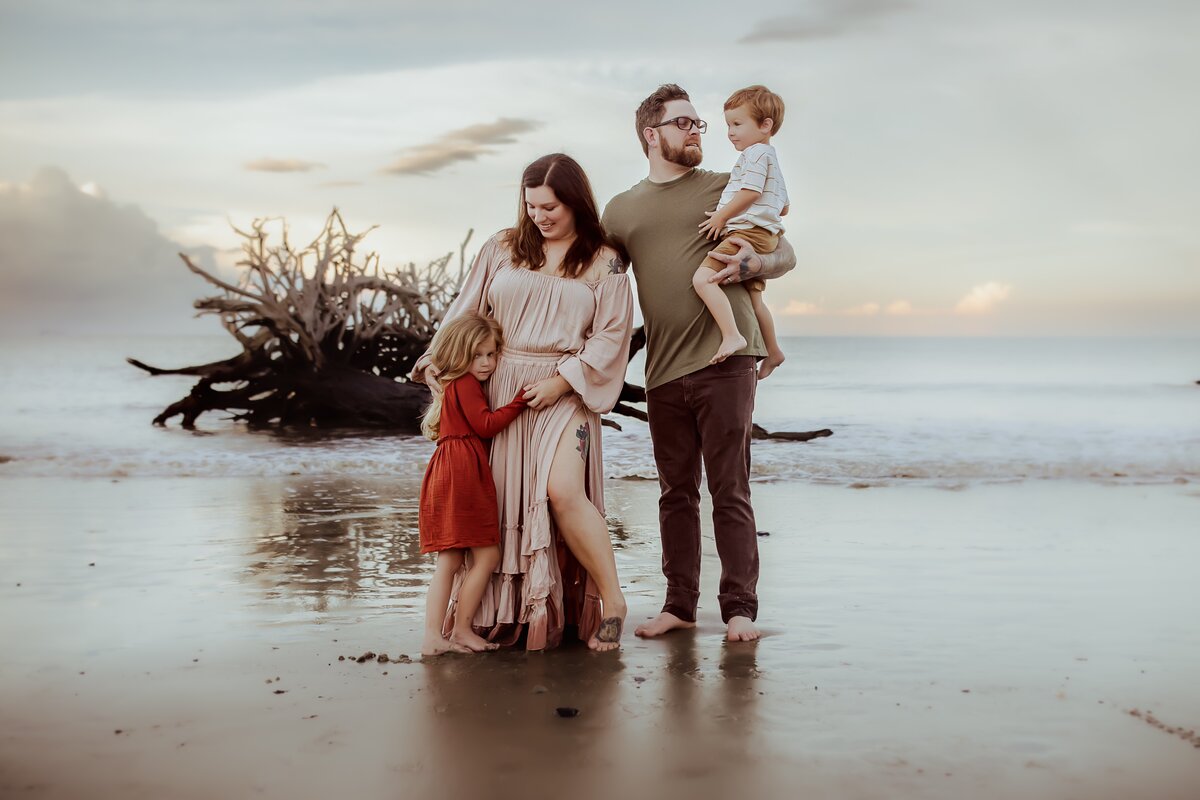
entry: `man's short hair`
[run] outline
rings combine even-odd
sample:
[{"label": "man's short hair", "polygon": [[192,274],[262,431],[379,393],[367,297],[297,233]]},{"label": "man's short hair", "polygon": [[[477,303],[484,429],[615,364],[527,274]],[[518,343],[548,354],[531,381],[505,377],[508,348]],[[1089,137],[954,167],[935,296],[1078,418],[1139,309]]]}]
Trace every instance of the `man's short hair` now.
[{"label": "man's short hair", "polygon": [[726,101],[723,107],[725,111],[731,110],[745,105],[756,123],[760,124],[766,119],[772,119],[771,135],[776,134],[781,127],[784,115],[784,104],[781,98],[762,85],[754,85],[734,92]]},{"label": "man's short hair", "polygon": [[647,156],[649,152],[649,144],[642,132],[646,129],[659,123],[664,112],[664,108],[667,103],[674,100],[690,100],[688,93],[676,84],[664,84],[659,87],[639,105],[635,118],[636,132],[644,152]]}]

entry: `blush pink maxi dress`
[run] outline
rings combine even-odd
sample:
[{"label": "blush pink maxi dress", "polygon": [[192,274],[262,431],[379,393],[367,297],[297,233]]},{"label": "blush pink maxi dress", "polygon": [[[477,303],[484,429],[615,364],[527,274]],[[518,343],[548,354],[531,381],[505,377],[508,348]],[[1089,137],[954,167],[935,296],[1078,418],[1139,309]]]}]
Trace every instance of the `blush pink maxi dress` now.
[{"label": "blush pink maxi dress", "polygon": [[[604,511],[600,414],[612,410],[623,386],[632,329],[632,293],[626,268],[615,253],[605,247],[587,278],[563,278],[512,265],[502,231],[487,240],[443,322],[470,310],[494,317],[502,326],[505,342],[486,390],[492,408],[501,407],[526,385],[560,373],[573,389],[548,408],[527,410],[491,441],[490,462],[496,486],[500,525],[501,562],[471,623],[477,632],[500,644],[513,645],[525,629],[527,650],[554,648],[561,642],[565,624],[577,624],[580,640],[593,637],[601,622],[600,598],[594,582],[571,555],[557,531],[547,501],[548,476],[559,442],[574,416],[582,410],[590,431],[585,472],[585,493],[603,517]],[[451,630],[465,566],[456,577],[444,627]]]}]

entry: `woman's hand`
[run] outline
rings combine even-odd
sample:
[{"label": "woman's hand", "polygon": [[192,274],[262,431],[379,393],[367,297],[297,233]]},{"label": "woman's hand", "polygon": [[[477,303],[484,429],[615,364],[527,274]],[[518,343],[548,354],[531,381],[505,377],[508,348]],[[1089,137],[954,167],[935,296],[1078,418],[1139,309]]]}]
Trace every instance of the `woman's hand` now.
[{"label": "woman's hand", "polygon": [[440,374],[440,370],[434,365],[429,357],[425,356],[418,360],[409,374],[409,379],[414,382],[423,383],[433,392],[438,393],[442,392],[442,387],[440,383],[437,379]]},{"label": "woman's hand", "polygon": [[523,397],[527,402],[528,407],[535,410],[551,406],[561,397],[572,390],[570,384],[560,374],[525,386]]}]

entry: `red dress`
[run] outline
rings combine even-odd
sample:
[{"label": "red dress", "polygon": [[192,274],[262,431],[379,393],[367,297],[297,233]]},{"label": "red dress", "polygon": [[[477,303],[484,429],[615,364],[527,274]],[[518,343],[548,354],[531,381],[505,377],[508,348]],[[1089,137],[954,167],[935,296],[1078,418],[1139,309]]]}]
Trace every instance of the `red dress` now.
[{"label": "red dress", "polygon": [[485,441],[509,425],[526,408],[526,401],[518,395],[511,403],[495,411],[490,411],[483,388],[475,377],[467,374],[445,386],[437,446],[429,462],[421,488],[418,525],[422,553],[499,544],[500,532],[497,496]]}]

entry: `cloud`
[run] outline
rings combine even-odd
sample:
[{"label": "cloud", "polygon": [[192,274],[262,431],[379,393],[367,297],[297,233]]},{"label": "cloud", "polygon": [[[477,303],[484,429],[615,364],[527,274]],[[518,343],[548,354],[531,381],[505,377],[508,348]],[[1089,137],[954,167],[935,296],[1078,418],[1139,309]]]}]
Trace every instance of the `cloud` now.
[{"label": "cloud", "polygon": [[86,190],[76,185],[62,169],[47,167],[38,171],[29,183],[0,185],[0,268],[4,289],[0,294],[0,325],[7,331],[115,332],[196,331],[191,301],[208,293],[204,283],[185,269],[177,254],[189,250],[201,265],[211,269],[215,261],[213,248],[186,248],[162,235],[153,220],[135,206],[112,202],[99,187],[85,183]]},{"label": "cloud", "polygon": [[881,308],[880,304],[875,302],[870,302],[847,309],[844,313],[850,316],[873,316],[878,314]]},{"label": "cloud", "polygon": [[806,13],[760,20],[756,27],[748,34],[739,39],[739,43],[747,44],[774,41],[801,41],[833,38],[867,27],[872,21],[910,8],[911,4],[902,0],[823,0]]},{"label": "cloud", "polygon": [[782,314],[791,316],[800,315],[814,315],[822,313],[820,308],[813,303],[805,302],[795,299],[791,299],[782,311]]},{"label": "cloud", "polygon": [[269,172],[278,173],[307,172],[317,169],[325,169],[325,164],[295,159],[280,159],[265,157],[243,164],[245,170],[252,171]]},{"label": "cloud", "polygon": [[885,313],[889,315],[909,315],[913,313],[913,308],[910,302],[905,300],[898,300],[889,304],[885,309]]},{"label": "cloud", "polygon": [[989,313],[994,306],[1008,298],[1012,288],[1010,285],[993,282],[984,284],[973,287],[968,294],[959,301],[955,308],[955,313],[962,315],[976,315]]},{"label": "cloud", "polygon": [[492,123],[478,124],[449,132],[436,141],[408,148],[407,154],[380,171],[386,174],[403,175],[428,175],[462,161],[472,161],[483,155],[495,153],[495,145],[516,143],[516,135],[528,132],[540,127],[541,123],[532,120],[502,117]]}]

